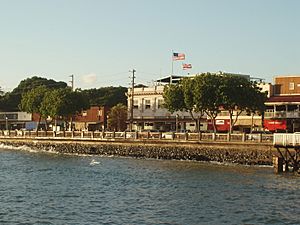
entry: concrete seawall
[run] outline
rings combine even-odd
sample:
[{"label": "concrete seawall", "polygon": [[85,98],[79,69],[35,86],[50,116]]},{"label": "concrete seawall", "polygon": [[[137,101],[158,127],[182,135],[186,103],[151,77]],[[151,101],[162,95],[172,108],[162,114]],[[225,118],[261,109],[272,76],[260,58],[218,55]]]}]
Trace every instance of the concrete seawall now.
[{"label": "concrete seawall", "polygon": [[140,158],[171,159],[183,160],[212,161],[234,163],[249,165],[272,165],[272,157],[276,151],[271,144],[253,143],[239,143],[213,142],[190,142],[158,141],[149,140],[145,141],[127,141],[129,140],[120,141],[78,140],[28,139],[12,138],[0,138],[0,143],[7,145],[18,146],[27,146],[33,149],[50,151],[54,151],[59,153],[86,154],[111,155]]}]

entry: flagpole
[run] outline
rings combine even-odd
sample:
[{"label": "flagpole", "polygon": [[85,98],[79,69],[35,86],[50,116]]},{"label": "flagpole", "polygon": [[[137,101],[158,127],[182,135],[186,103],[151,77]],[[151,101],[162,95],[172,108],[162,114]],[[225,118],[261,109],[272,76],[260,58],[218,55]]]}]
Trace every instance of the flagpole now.
[{"label": "flagpole", "polygon": [[171,75],[173,75],[173,68],[174,60],[173,59],[174,53],[173,49],[172,51],[172,59],[171,57],[172,63],[172,68]]},{"label": "flagpole", "polygon": [[172,49],[172,58],[171,56],[172,63],[172,67],[170,79],[170,84],[172,84],[173,68],[174,60],[173,61],[174,52]]}]

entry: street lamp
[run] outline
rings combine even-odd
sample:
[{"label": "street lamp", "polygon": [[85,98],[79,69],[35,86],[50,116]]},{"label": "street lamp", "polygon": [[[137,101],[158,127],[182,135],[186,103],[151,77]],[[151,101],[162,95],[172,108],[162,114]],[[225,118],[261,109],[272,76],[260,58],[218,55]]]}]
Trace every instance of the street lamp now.
[{"label": "street lamp", "polygon": [[176,116],[176,122],[175,120],[176,124],[175,123],[176,126],[176,133],[178,133],[178,119],[179,115],[177,113]]},{"label": "street lamp", "polygon": [[8,130],[8,117],[7,116],[5,117],[6,123],[6,130]]}]

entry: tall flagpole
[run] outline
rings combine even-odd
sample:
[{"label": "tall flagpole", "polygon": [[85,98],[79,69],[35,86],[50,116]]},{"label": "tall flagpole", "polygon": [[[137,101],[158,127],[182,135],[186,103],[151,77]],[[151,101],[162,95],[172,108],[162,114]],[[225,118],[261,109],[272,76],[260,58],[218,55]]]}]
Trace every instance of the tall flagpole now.
[{"label": "tall flagpole", "polygon": [[173,61],[174,52],[172,49],[172,58],[171,56],[172,63],[172,67],[170,79],[170,84],[172,84],[173,68],[174,60]]},{"label": "tall flagpole", "polygon": [[172,57],[171,58],[172,62],[172,66],[171,75],[173,75],[173,68],[174,60],[173,59],[174,53],[173,49],[172,51]]}]

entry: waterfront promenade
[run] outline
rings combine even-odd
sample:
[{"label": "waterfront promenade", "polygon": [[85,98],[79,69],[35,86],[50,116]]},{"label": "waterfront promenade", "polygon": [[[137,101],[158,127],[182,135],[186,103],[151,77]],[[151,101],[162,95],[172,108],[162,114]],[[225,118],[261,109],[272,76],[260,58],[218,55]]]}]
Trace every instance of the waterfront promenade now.
[{"label": "waterfront promenade", "polygon": [[141,140],[151,140],[162,141],[175,142],[173,141],[188,142],[208,141],[219,142],[236,142],[259,143],[272,143],[273,139],[273,134],[250,134],[240,133],[236,134],[218,133],[206,133],[202,132],[198,133],[187,133],[165,132],[111,132],[105,131],[101,132],[85,131],[31,131],[15,130],[11,131],[7,130],[2,130],[0,133],[0,138],[20,138],[51,139],[55,139],[90,140],[109,140],[113,141],[128,140],[134,141]]},{"label": "waterfront promenade", "polygon": [[16,146],[28,146],[35,149],[47,151],[53,151],[61,153],[76,154],[88,154],[109,155],[142,158],[169,159],[184,160],[207,161],[234,163],[252,165],[272,165],[272,157],[275,152],[270,137],[268,138],[261,136],[257,139],[247,140],[247,135],[234,134],[229,138],[227,134],[219,134],[215,135],[210,133],[163,133],[157,132],[153,133],[149,132],[47,132],[41,131],[37,132],[21,131],[3,131],[0,137],[1,144]]}]

